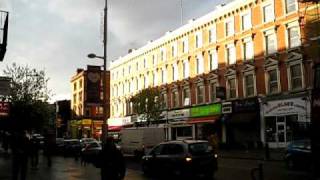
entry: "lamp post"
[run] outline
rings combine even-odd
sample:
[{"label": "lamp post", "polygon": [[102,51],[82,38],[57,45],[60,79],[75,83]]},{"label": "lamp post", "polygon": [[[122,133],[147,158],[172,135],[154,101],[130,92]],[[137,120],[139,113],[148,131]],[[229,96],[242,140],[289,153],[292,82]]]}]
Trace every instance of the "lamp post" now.
[{"label": "lamp post", "polygon": [[107,0],[105,1],[104,18],[104,32],[103,41],[104,55],[102,56],[96,56],[98,55],[91,53],[92,54],[88,54],[88,58],[96,58],[103,59],[103,117],[102,134],[102,141],[104,145],[105,143],[107,138],[108,132],[108,125],[106,115],[107,117],[107,101],[106,86],[107,82],[106,73],[107,55]]}]

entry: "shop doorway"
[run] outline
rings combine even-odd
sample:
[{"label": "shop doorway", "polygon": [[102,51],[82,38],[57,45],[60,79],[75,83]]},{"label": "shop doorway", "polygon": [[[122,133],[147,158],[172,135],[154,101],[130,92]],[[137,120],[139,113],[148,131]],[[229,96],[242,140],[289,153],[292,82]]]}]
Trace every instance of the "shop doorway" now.
[{"label": "shop doorway", "polygon": [[274,148],[282,148],[286,147],[289,142],[293,140],[293,131],[298,131],[298,126],[297,128],[298,122],[298,115],[290,115],[286,116],[280,116],[266,117],[266,143],[267,141],[269,143],[269,147]]}]

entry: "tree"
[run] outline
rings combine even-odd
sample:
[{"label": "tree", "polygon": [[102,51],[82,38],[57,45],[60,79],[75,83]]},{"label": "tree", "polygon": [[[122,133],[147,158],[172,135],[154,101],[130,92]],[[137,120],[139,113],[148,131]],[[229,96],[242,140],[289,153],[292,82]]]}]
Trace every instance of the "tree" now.
[{"label": "tree", "polygon": [[160,97],[161,94],[159,89],[155,88],[146,88],[148,89],[143,89],[130,99],[130,103],[131,101],[133,105],[133,111],[142,116],[142,118],[146,120],[147,124],[150,124],[151,121],[157,121],[161,119],[161,115],[164,105],[163,101]]},{"label": "tree", "polygon": [[45,71],[41,70],[39,71],[33,68],[26,66],[20,66],[13,62],[12,66],[7,66],[3,72],[5,76],[11,78],[10,96],[6,97],[11,104],[9,120],[11,129],[27,129],[40,130],[48,121],[48,119],[52,113],[48,101],[51,94],[50,90],[46,87],[49,80],[45,75]]}]

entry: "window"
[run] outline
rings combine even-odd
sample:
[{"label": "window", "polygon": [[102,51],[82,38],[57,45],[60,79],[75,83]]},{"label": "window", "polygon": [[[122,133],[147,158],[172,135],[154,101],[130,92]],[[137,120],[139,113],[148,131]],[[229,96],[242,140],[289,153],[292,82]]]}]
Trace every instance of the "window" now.
[{"label": "window", "polygon": [[157,64],[156,59],[156,55],[153,54],[152,57],[152,62],[153,66],[156,66]]},{"label": "window", "polygon": [[172,57],[176,57],[177,55],[177,45],[175,42],[171,47],[171,51],[172,55],[171,53]]},{"label": "window", "polygon": [[[137,91],[139,88],[139,83],[138,78],[135,79],[136,83],[135,82],[136,87],[135,90]],[[131,82],[130,83],[131,85]],[[130,92],[131,92],[131,91],[130,90]]]},{"label": "window", "polygon": [[163,93],[162,96],[163,104],[164,108],[165,108],[169,107],[167,105],[167,94]]},{"label": "window", "polygon": [[247,74],[247,76],[246,74],[244,78],[245,84],[245,95],[246,97],[253,96],[255,94],[254,79],[254,75],[252,74]]},{"label": "window", "polygon": [[129,64],[128,69],[128,74],[131,75],[131,66]]},{"label": "window", "polygon": [[122,76],[125,76],[125,69],[123,67],[122,72]]},{"label": "window", "polygon": [[227,82],[228,94],[228,98],[236,98],[237,94],[236,93],[236,79],[234,78],[230,78],[230,80],[229,78]]},{"label": "window", "polygon": [[173,77],[173,81],[179,80],[178,79],[178,68],[177,64],[173,64],[172,68],[173,72],[172,73]]},{"label": "window", "polygon": [[136,71],[140,70],[139,69],[139,65],[137,61],[136,63]]},{"label": "window", "polygon": [[211,82],[210,85],[210,101],[213,102],[216,100],[216,91],[217,83],[215,82]]},{"label": "window", "polygon": [[292,27],[288,28],[288,36],[289,48],[292,48],[300,46],[301,44],[299,32],[299,27],[297,26]]},{"label": "window", "polygon": [[204,64],[203,60],[204,62],[202,55],[198,55],[196,58],[196,62],[197,66],[196,71],[197,74],[200,74],[204,72]]},{"label": "window", "polygon": [[143,68],[146,68],[146,59],[144,57],[143,62]]},{"label": "window", "polygon": [[290,66],[290,70],[291,84],[291,89],[294,90],[302,88],[302,73],[301,64],[298,64]]},{"label": "window", "polygon": [[263,14],[264,22],[269,22],[274,20],[274,11],[273,4],[269,4],[263,7]]},{"label": "window", "polygon": [[197,88],[197,104],[201,104],[204,103],[204,86],[202,85],[198,85]]},{"label": "window", "polygon": [[162,74],[162,83],[166,83],[167,81],[166,82],[167,78],[166,80],[167,74],[167,72],[165,68],[164,69],[163,68],[161,72]]},{"label": "window", "polygon": [[173,108],[178,107],[179,107],[179,95],[178,91],[173,91],[172,94],[172,106]]},{"label": "window", "polygon": [[216,27],[214,26],[210,28],[208,32],[209,32],[209,43],[217,42],[216,41]]},{"label": "window", "polygon": [[155,73],[157,72],[153,73],[153,86],[156,86],[157,84],[157,73]]},{"label": "window", "polygon": [[210,70],[214,70],[218,68],[218,62],[217,53],[214,49],[214,51],[210,51],[209,54],[209,60],[210,66]]},{"label": "window", "polygon": [[188,51],[188,40],[186,37],[182,42],[182,49],[183,53],[187,53]]},{"label": "window", "polygon": [[297,4],[296,0],[286,0],[286,12],[289,13],[296,11],[297,11]]},{"label": "window", "polygon": [[265,38],[266,46],[265,44],[266,48],[266,54],[269,55],[277,52],[277,47],[276,36],[273,32],[272,34],[266,34]]},{"label": "window", "polygon": [[80,80],[79,88],[81,89],[82,88],[82,84],[83,84],[82,80]]},{"label": "window", "polygon": [[76,81],[73,85],[74,92],[77,88],[77,84]]},{"label": "window", "polygon": [[183,102],[184,106],[186,106],[190,105],[190,89],[188,88],[184,88],[183,91]]},{"label": "window", "polygon": [[148,80],[147,76],[144,76],[144,88],[147,88],[148,86]]},{"label": "window", "polygon": [[76,98],[76,94],[74,94],[73,97],[73,103],[76,104],[77,102]]},{"label": "window", "polygon": [[183,74],[184,78],[188,78],[189,76],[189,61],[187,60],[186,59],[183,63]]},{"label": "window", "polygon": [[248,39],[244,39],[243,44],[243,52],[244,58],[242,59],[246,60],[250,60],[254,58],[254,52],[253,43],[251,38],[246,38]]},{"label": "window", "polygon": [[242,15],[241,19],[242,17],[242,30],[246,30],[251,28],[252,27],[251,18],[251,13],[247,13],[243,15]]},{"label": "window", "polygon": [[195,36],[195,42],[196,42],[195,46],[196,48],[200,48],[202,45],[202,33],[201,32],[197,32]]},{"label": "window", "polygon": [[270,94],[279,92],[278,91],[278,74],[277,69],[272,69],[274,70],[270,70],[267,72],[268,88],[268,93]]},{"label": "window", "polygon": [[166,52],[164,48],[162,48],[160,52],[161,61],[167,60],[166,59]]},{"label": "window", "polygon": [[227,64],[235,64],[236,62],[236,55],[235,48],[234,44],[229,44],[227,47],[226,51],[227,59],[226,57],[227,61]]},{"label": "window", "polygon": [[231,20],[226,21],[225,26],[226,31],[226,35],[227,37],[233,35],[234,33],[234,24],[233,20],[229,19]]}]

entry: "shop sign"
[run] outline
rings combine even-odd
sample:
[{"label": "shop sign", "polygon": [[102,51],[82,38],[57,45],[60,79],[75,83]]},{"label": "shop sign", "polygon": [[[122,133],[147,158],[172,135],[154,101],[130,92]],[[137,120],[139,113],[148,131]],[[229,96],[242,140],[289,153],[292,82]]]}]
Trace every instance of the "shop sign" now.
[{"label": "shop sign", "polygon": [[232,113],[232,103],[230,102],[225,102],[223,103],[222,104],[222,114],[227,114]]},{"label": "shop sign", "polygon": [[221,114],[221,106],[222,108],[221,104],[213,104],[211,105],[195,107],[191,108],[191,113],[190,111],[191,117],[197,117],[210,116],[217,115]]},{"label": "shop sign", "polygon": [[123,124],[123,118],[112,118],[108,119],[108,126],[122,126]]},{"label": "shop sign", "polygon": [[309,103],[301,98],[296,98],[292,99],[283,100],[273,101],[269,101],[264,107],[264,115],[267,116],[276,116],[294,114],[305,115],[310,112],[310,103]]},{"label": "shop sign", "polygon": [[168,119],[181,119],[190,117],[190,109],[184,109],[180,110],[176,110],[170,111],[168,113]]},{"label": "shop sign", "polygon": [[82,125],[91,125],[92,121],[91,119],[82,119]]},{"label": "shop sign", "polygon": [[259,103],[257,98],[252,98],[254,99],[237,100],[232,102],[233,104],[233,112],[237,113],[240,112],[250,112],[259,111]]},{"label": "shop sign", "polygon": [[7,102],[0,102],[0,117],[3,116],[8,116],[9,114],[10,104]]}]

